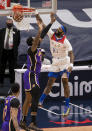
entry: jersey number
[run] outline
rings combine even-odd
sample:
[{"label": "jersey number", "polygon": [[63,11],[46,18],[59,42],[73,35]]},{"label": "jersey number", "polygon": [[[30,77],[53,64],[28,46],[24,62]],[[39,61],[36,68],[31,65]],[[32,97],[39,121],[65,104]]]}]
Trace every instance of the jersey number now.
[{"label": "jersey number", "polygon": [[55,48],[51,49],[53,50],[53,53],[58,53],[58,50]]}]

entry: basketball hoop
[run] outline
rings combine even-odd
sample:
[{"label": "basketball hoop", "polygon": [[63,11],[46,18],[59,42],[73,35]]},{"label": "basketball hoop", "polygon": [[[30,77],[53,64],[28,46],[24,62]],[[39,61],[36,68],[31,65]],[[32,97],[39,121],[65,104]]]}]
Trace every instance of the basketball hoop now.
[{"label": "basketball hoop", "polygon": [[33,14],[35,10],[35,8],[26,8],[21,5],[14,5],[12,9],[13,13],[13,19],[17,22],[21,22],[22,18],[23,20],[24,15],[29,14]]},{"label": "basketball hoop", "polygon": [[23,18],[23,6],[21,5],[14,5],[12,9],[13,11],[13,19],[17,22],[21,22],[21,21]]},{"label": "basketball hoop", "polygon": [[14,5],[12,8],[12,16],[14,25],[18,28],[16,29],[23,30],[29,30],[30,28],[30,23],[31,19],[30,21],[31,15],[34,15],[35,13],[35,8],[31,8],[25,7],[21,5]]}]

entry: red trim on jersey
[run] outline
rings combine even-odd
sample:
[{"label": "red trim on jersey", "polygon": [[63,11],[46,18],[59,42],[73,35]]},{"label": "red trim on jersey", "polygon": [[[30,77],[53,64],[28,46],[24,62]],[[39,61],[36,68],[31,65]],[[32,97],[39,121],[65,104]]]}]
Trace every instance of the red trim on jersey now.
[{"label": "red trim on jersey", "polygon": [[[5,0],[1,0],[0,5],[0,9],[5,9],[5,3],[4,5]],[[11,0],[7,0],[7,7],[10,7],[10,4]]]},{"label": "red trim on jersey", "polygon": [[66,37],[65,35],[60,39],[56,39],[55,34],[55,32],[51,38],[51,40],[53,40],[63,44]]},{"label": "red trim on jersey", "polygon": [[10,4],[11,0],[7,0],[7,7],[10,7]]}]

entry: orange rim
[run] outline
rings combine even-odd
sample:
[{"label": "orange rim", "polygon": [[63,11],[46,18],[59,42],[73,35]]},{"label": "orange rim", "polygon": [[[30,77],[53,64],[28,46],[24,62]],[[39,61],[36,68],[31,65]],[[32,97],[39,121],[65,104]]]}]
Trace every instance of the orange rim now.
[{"label": "orange rim", "polygon": [[15,7],[17,8],[13,8],[11,9],[15,12],[17,11],[24,12],[31,12],[35,11],[35,8],[19,8]]}]

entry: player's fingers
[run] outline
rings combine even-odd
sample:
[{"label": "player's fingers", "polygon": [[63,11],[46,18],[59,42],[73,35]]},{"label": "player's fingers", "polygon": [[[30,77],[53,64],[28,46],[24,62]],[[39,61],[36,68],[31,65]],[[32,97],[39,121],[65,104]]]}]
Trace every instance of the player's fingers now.
[{"label": "player's fingers", "polygon": [[72,68],[70,67],[66,70],[69,72],[73,71],[72,70]]},{"label": "player's fingers", "polygon": [[51,17],[54,16],[54,13],[52,12],[50,13]]}]

